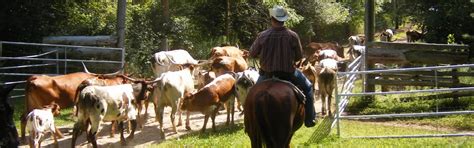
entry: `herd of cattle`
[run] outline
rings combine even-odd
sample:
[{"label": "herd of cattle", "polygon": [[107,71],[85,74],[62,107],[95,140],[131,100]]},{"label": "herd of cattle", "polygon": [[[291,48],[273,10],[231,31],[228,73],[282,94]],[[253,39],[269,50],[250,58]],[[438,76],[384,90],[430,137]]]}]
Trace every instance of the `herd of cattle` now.
[{"label": "herd of cattle", "polygon": [[[201,131],[205,131],[208,120],[211,116],[213,131],[215,127],[215,117],[222,105],[227,109],[227,124],[233,124],[235,105],[240,111],[244,112],[241,107],[251,86],[255,84],[259,76],[257,68],[251,67],[247,64],[249,52],[233,46],[212,47],[210,58],[202,62],[196,60],[185,50],[162,51],[154,54],[151,59],[152,63],[152,68],[157,78],[150,80],[132,78],[119,72],[107,74],[97,74],[89,72],[84,64],[85,72],[80,72],[57,76],[36,75],[28,78],[25,86],[26,109],[21,118],[21,139],[25,141],[25,130],[30,133],[29,143],[31,147],[40,146],[40,140],[44,132],[51,131],[55,140],[62,137],[61,133],[54,125],[53,115],[59,114],[59,109],[74,106],[74,115],[77,119],[73,129],[71,146],[74,147],[76,139],[85,131],[88,141],[97,148],[96,137],[101,122],[109,122],[118,123],[121,135],[120,137],[122,144],[126,145],[126,140],[123,134],[123,123],[128,120],[132,131],[127,139],[132,139],[137,126],[141,127],[143,123],[138,123],[143,105],[147,108],[149,100],[153,102],[157,120],[160,124],[160,136],[164,139],[163,120],[164,107],[168,106],[172,108],[170,116],[173,132],[177,133],[176,127],[182,125],[181,118],[182,112],[186,113],[186,129],[190,130],[189,119],[190,112],[201,112],[204,116],[204,123]],[[335,42],[319,43],[310,43],[304,49],[304,58],[297,63],[297,67],[314,83],[315,95],[320,95],[323,103],[322,114],[331,113],[330,105],[333,90],[335,86],[334,82],[337,70],[344,70],[343,64],[354,59],[363,49],[365,37],[361,36],[350,36],[349,41],[349,57],[345,57],[344,48]],[[407,31],[408,41],[415,41],[421,38],[421,33],[414,31]],[[393,35],[393,31],[387,30],[380,36],[390,41]],[[179,117],[177,125],[174,120],[176,113]],[[111,134],[112,136],[116,126],[112,126]]]}]

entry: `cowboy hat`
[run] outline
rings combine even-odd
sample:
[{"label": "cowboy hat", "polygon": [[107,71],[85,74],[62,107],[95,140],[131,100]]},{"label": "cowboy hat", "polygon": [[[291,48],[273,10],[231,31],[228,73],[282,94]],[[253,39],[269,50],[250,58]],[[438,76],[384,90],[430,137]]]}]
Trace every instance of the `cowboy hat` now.
[{"label": "cowboy hat", "polygon": [[270,16],[271,16],[278,21],[283,22],[287,20],[288,20],[289,16],[286,10],[281,6],[275,5],[273,8],[269,9]]}]

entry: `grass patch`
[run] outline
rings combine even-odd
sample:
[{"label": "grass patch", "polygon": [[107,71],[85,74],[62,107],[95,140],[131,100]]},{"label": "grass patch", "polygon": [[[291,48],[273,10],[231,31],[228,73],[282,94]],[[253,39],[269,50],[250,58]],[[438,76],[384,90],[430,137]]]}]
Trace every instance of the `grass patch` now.
[{"label": "grass patch", "polygon": [[[308,142],[317,128],[307,128],[303,126],[296,132],[292,139],[291,147],[298,147],[302,146],[307,147],[322,147],[326,146],[335,147],[356,147],[379,146],[390,146],[411,147],[422,146],[449,147],[453,146],[458,147],[468,147],[474,145],[474,137],[461,137],[439,138],[411,138],[389,139],[354,139],[344,138],[350,136],[390,135],[421,134],[440,134],[445,132],[412,128],[408,127],[398,127],[382,125],[357,121],[342,120],[341,124],[342,138],[338,138],[335,134],[335,129],[326,138],[320,139],[316,142],[307,143]],[[243,128],[243,123],[240,123],[232,127],[226,127],[218,128],[216,132],[211,132],[209,131],[203,134],[198,133],[192,133],[177,139],[168,140],[159,144],[152,145],[152,147],[187,147],[191,146],[208,147],[250,147],[250,141]]]}]

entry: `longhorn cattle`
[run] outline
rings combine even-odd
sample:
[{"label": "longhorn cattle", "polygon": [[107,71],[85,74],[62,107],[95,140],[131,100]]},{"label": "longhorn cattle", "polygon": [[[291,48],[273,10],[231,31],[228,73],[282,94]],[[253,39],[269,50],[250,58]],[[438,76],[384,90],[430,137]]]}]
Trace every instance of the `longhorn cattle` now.
[{"label": "longhorn cattle", "polygon": [[245,50],[241,50],[238,48],[234,46],[225,46],[221,47],[215,47],[211,49],[210,58],[212,60],[218,57],[225,56],[237,58],[242,58],[247,59],[249,55],[249,52]]},{"label": "longhorn cattle", "polygon": [[0,133],[2,133],[2,136],[0,136],[0,147],[18,147],[19,143],[17,130],[13,121],[13,117],[14,109],[8,100],[9,100],[8,94],[14,89],[15,85],[0,85]]},{"label": "longhorn cattle", "polygon": [[30,135],[29,140],[29,144],[31,148],[37,148],[41,147],[41,138],[42,140],[44,134],[51,131],[52,135],[53,139],[54,139],[55,147],[58,147],[57,139],[64,137],[61,135],[59,135],[57,131],[59,131],[56,127],[54,123],[54,117],[52,116],[56,116],[60,114],[59,109],[60,111],[60,109],[59,105],[53,102],[51,105],[44,106],[44,108],[40,109],[35,109],[27,115],[27,123],[26,128],[28,132],[29,130]]},{"label": "longhorn cattle", "polygon": [[[177,110],[179,117],[178,126],[181,125],[181,111],[178,107],[179,102],[183,98],[185,93],[191,93],[194,89],[194,85],[192,76],[193,70],[193,65],[185,65],[185,69],[179,71],[169,72],[163,73],[159,79],[160,80],[157,85],[154,89],[152,97],[153,97],[153,102],[155,105],[156,120],[160,123],[160,133],[163,139],[165,138],[163,127],[163,115],[165,106],[170,106],[172,109],[170,117],[174,132],[177,133],[176,126],[174,121],[176,112]],[[189,120],[186,120],[186,127],[189,131],[190,127],[189,124]],[[189,112],[186,117],[189,118]]]},{"label": "longhorn cattle", "polygon": [[415,30],[410,30],[406,32],[407,42],[415,42],[419,40],[423,37],[423,34]]},{"label": "longhorn cattle", "polygon": [[380,41],[384,41],[391,42],[392,40],[393,35],[394,37],[394,33],[392,29],[386,29],[385,31],[380,34]]},{"label": "longhorn cattle", "polygon": [[[331,114],[331,103],[332,93],[335,87],[335,82],[337,67],[337,61],[333,59],[324,59],[320,61],[319,65],[321,69],[320,74],[319,72],[318,84],[319,86],[322,103],[322,114],[325,115],[326,113],[326,105],[328,109],[330,116]],[[326,100],[327,100],[327,104],[326,104]]]},{"label": "longhorn cattle", "polygon": [[222,56],[213,60],[211,66],[211,71],[215,72],[216,76],[219,76],[225,73],[230,71],[233,72],[241,72],[247,69],[248,67],[247,63],[246,62],[243,58],[238,58],[232,57]]},{"label": "longhorn cattle", "polygon": [[161,51],[154,54],[151,59],[152,67],[152,68],[158,78],[162,73],[169,71],[175,71],[180,69],[180,65],[185,64],[198,64],[198,61],[193,58],[187,51],[182,49],[178,49],[178,50],[165,51]]},{"label": "longhorn cattle", "polygon": [[318,62],[320,60],[319,55],[320,57],[320,51],[325,49],[332,50],[336,51],[338,57],[344,58],[344,48],[337,43],[335,42],[320,43],[310,42],[312,43],[308,44],[304,50],[305,59],[304,57],[303,59],[305,60],[300,62],[299,67],[301,67],[307,64],[308,63],[314,64]]},{"label": "longhorn cattle", "polygon": [[26,108],[25,112],[21,117],[21,138],[23,142],[25,139],[26,115],[34,109],[41,108],[44,106],[49,104],[54,101],[62,108],[71,107],[74,101],[76,90],[80,83],[86,79],[94,77],[94,75],[81,72],[64,75],[56,76],[52,77],[44,75],[35,75],[28,78],[26,84],[25,90],[26,104]]},{"label": "longhorn cattle", "polygon": [[127,139],[133,139],[136,126],[136,102],[140,101],[144,99],[147,87],[147,85],[151,83],[142,81],[143,82],[132,84],[126,84],[110,86],[89,86],[83,89],[79,95],[77,103],[78,118],[74,126],[71,146],[74,147],[77,138],[83,131],[87,130],[90,124],[90,129],[87,133],[87,138],[90,143],[92,143],[93,147],[97,147],[96,137],[101,121],[118,121],[121,135],[121,144],[126,146],[126,141],[123,134],[123,120],[131,120],[132,129],[131,133]]},{"label": "longhorn cattle", "polygon": [[226,124],[229,124],[230,119],[229,118],[232,113],[232,119],[231,123],[234,124],[234,106],[232,103],[235,98],[235,90],[234,86],[235,80],[235,75],[227,73],[220,76],[213,80],[213,81],[194,93],[187,93],[184,98],[181,107],[182,110],[191,111],[191,112],[196,111],[200,112],[205,115],[204,122],[201,132],[205,132],[207,122],[210,115],[212,122],[212,129],[215,130],[215,117],[221,105],[221,103],[229,101],[231,105],[227,110],[227,120]]},{"label": "longhorn cattle", "polygon": [[239,110],[241,110],[240,108],[245,102],[248,92],[253,85],[255,85],[260,75],[256,69],[248,69],[244,71],[237,73],[238,76],[236,81],[235,86],[237,94],[237,102]]}]

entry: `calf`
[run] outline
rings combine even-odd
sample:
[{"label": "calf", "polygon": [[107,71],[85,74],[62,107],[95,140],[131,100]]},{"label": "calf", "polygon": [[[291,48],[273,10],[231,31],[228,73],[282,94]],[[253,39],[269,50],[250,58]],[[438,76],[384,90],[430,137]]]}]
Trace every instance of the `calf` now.
[{"label": "calf", "polygon": [[365,46],[357,45],[354,45],[350,46],[350,47],[348,51],[350,61],[351,60],[353,60],[360,56],[365,50]]},{"label": "calf", "polygon": [[235,87],[234,89],[235,77],[231,74],[227,73],[218,77],[210,83],[205,86],[196,92],[194,93],[187,93],[184,98],[181,107],[182,110],[191,111],[197,111],[202,113],[205,115],[204,122],[201,132],[205,132],[207,122],[210,115],[212,122],[212,129],[215,130],[215,117],[222,102],[230,101],[232,106],[227,109],[227,120],[226,124],[229,124],[230,118],[230,113],[232,113],[232,125],[234,121],[233,116],[234,118],[234,106],[232,103],[235,96]]},{"label": "calf", "polygon": [[[323,59],[325,60],[321,60],[319,65],[321,69],[320,74],[319,72],[318,84],[319,86],[322,103],[322,114],[325,115],[326,113],[326,105],[330,115],[331,115],[331,103],[332,93],[335,87],[335,83],[337,67],[337,61],[333,59]],[[328,103],[326,104],[326,98],[327,96],[327,101]]]},{"label": "calf", "polygon": [[83,89],[79,95],[77,103],[78,118],[74,126],[71,146],[74,147],[76,139],[83,131],[87,130],[89,125],[91,126],[87,136],[88,141],[92,143],[93,147],[97,147],[96,137],[101,121],[113,121],[117,120],[119,122],[119,126],[121,137],[120,137],[122,145],[127,145],[123,133],[123,120],[131,120],[132,128],[131,133],[127,139],[133,139],[136,126],[136,108],[134,105],[139,101],[144,100],[147,85],[156,82],[145,82],[143,81],[135,84],[128,84],[109,86],[89,86]]},{"label": "calf", "polygon": [[[170,117],[174,132],[177,133],[176,127],[174,122],[176,111],[178,110],[179,117],[178,126],[181,125],[181,112],[178,108],[177,105],[184,96],[185,93],[191,93],[194,89],[194,85],[192,76],[193,70],[193,66],[189,65],[184,69],[179,71],[163,73],[159,79],[162,79],[158,83],[156,87],[154,88],[152,98],[155,105],[156,120],[160,123],[160,133],[163,139],[165,138],[163,127],[163,112],[165,106],[170,106],[172,109]],[[189,120],[186,120],[186,127],[188,130],[190,129],[189,124]],[[187,114],[187,118],[189,118],[189,114]],[[158,93],[160,95],[158,98]]]},{"label": "calf", "polygon": [[60,109],[59,105],[53,102],[51,105],[44,106],[44,108],[40,109],[35,109],[28,114],[26,118],[27,118],[26,130],[30,133],[29,142],[30,147],[37,147],[41,147],[41,141],[40,141],[44,134],[48,132],[51,132],[54,140],[55,146],[56,147],[58,147],[57,138],[63,138],[61,137],[63,136],[58,134],[58,130],[55,125],[53,116],[55,116],[59,115],[59,109]]},{"label": "calf", "polygon": [[237,94],[237,105],[239,110],[243,110],[239,108],[241,108],[241,105],[245,103],[245,100],[247,96],[248,92],[253,85],[255,85],[259,77],[259,74],[257,70],[255,69],[248,69],[244,71],[237,73],[238,76],[236,81],[235,86]]},{"label": "calf", "polygon": [[222,56],[213,60],[211,65],[211,69],[214,73],[215,71],[216,76],[219,76],[225,73],[226,72],[241,72],[247,69],[248,67],[247,63],[246,62],[243,58],[238,58],[232,57]]}]

